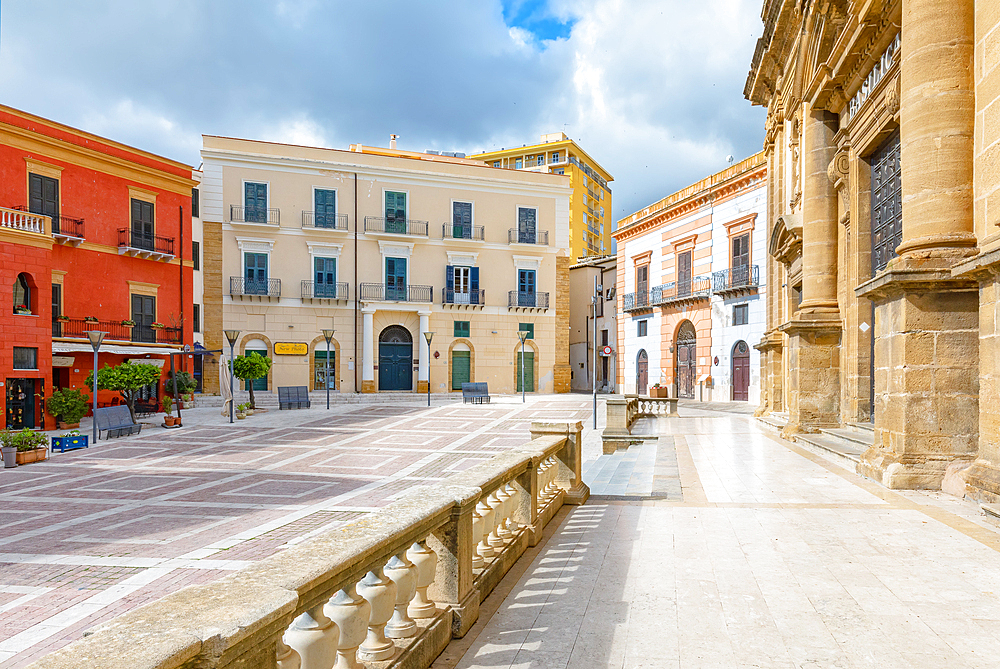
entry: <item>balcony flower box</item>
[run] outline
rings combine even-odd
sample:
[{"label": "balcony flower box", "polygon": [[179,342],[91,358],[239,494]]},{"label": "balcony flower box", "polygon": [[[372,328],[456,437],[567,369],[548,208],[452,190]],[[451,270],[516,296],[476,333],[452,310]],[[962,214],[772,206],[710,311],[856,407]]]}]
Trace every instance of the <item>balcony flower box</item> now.
[{"label": "balcony flower box", "polygon": [[66,323],[70,321],[70,318],[67,316],[62,315],[58,316],[56,320],[61,323]]},{"label": "balcony flower box", "polygon": [[26,450],[18,450],[17,452],[16,459],[17,465],[22,465],[47,460],[48,449],[43,446],[43,447]]},{"label": "balcony flower box", "polygon": [[130,319],[126,319],[121,321],[120,325],[127,327],[134,327],[136,324],[136,322]]},{"label": "balcony flower box", "polygon": [[21,315],[31,315],[32,313],[30,308],[24,305],[19,305],[14,308],[15,313]]},{"label": "balcony flower box", "polygon": [[75,435],[67,434],[62,436],[53,436],[51,439],[51,447],[53,451],[65,452],[67,450],[72,450],[89,447],[89,435]]},{"label": "balcony flower box", "polygon": [[649,397],[654,398],[668,398],[668,388],[656,385],[649,389]]},{"label": "balcony flower box", "polygon": [[165,327],[164,323],[155,322],[150,325],[151,330],[152,329],[164,329]]},{"label": "balcony flower box", "polygon": [[95,317],[91,316],[84,317],[84,321],[88,323],[98,323],[99,321],[100,320]]}]

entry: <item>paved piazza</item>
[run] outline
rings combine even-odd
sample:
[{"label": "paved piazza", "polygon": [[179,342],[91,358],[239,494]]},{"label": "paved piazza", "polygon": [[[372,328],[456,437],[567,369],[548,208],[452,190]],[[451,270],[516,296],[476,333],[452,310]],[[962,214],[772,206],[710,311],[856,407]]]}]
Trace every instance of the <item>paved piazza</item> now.
[{"label": "paved piazza", "polygon": [[397,405],[354,405],[281,412],[274,409],[230,425],[217,408],[184,411],[184,429],[146,428],[142,435],[102,441],[96,447],[54,455],[50,461],[0,472],[0,667],[20,667],[82,635],[88,628],[187,585],[206,583],[316,533],[326,531],[386,504],[415,486],[439,480],[530,439],[530,421],[584,421],[592,416],[588,396],[565,395],[528,398],[501,398],[489,405],[450,404],[428,408],[417,403]]}]

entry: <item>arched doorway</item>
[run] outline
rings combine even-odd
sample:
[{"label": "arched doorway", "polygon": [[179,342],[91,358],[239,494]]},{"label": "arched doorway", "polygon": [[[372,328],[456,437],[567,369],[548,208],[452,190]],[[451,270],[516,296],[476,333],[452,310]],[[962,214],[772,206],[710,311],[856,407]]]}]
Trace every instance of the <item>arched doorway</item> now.
[{"label": "arched doorway", "polygon": [[645,395],[647,391],[648,381],[648,356],[646,351],[642,348],[637,355],[636,372],[636,394],[641,395]]},{"label": "arched doorway", "polygon": [[731,356],[732,399],[735,401],[748,401],[749,386],[750,380],[750,359],[749,348],[745,341],[740,340],[734,345]]},{"label": "arched doorway", "polygon": [[412,363],[413,355],[412,336],[406,328],[399,325],[393,325],[384,329],[379,336],[379,390],[412,390]]},{"label": "arched doorway", "polygon": [[676,366],[675,375],[677,387],[677,396],[681,398],[693,399],[695,395],[697,364],[697,335],[693,325],[690,321],[684,320],[678,329],[675,348],[676,354]]}]

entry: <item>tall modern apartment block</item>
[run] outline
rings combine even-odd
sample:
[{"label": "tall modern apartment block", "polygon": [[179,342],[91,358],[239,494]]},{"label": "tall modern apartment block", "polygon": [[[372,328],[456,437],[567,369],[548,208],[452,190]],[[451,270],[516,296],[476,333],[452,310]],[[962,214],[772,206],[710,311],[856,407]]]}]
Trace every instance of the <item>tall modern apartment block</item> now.
[{"label": "tall modern apartment block", "polygon": [[497,168],[564,175],[568,176],[573,190],[570,202],[569,229],[572,258],[603,255],[612,252],[613,241],[611,236],[612,228],[611,192],[609,184],[614,178],[578,145],[563,133],[543,134],[539,144],[478,154],[471,157]]},{"label": "tall modern apartment block", "polygon": [[[568,328],[569,209],[572,190],[564,176],[499,170],[470,159],[356,145],[342,151],[205,135],[200,195],[204,277],[203,322],[206,348],[222,348],[222,329],[239,329],[238,353],[266,355],[274,360],[270,375],[256,382],[259,390],[291,385],[348,392],[413,391],[445,392],[459,389],[464,381],[486,381],[493,393],[521,391],[558,392],[569,391]],[[219,381],[206,362],[204,377],[208,388]],[[328,378],[325,329],[335,329],[330,348]],[[522,361],[518,331],[529,332]],[[434,332],[429,348],[423,333]]]}]

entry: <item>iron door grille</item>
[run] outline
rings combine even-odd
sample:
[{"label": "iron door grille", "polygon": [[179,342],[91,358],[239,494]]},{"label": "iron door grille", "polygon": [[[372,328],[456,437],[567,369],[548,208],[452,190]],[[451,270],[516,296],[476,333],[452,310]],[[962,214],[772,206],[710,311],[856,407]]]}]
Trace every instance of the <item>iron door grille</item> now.
[{"label": "iron door grille", "polygon": [[902,242],[901,182],[900,175],[900,136],[898,132],[885,141],[873,155],[871,160],[872,236],[872,276],[884,269],[896,254],[895,250]]}]

